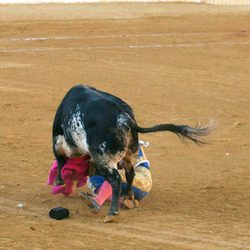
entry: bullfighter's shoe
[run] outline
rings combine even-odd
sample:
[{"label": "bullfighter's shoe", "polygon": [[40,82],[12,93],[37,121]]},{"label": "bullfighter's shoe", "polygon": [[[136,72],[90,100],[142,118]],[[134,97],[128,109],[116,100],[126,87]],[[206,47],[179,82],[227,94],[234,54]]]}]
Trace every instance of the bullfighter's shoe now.
[{"label": "bullfighter's shoe", "polygon": [[80,197],[83,198],[83,199],[91,209],[91,212],[96,213],[98,213],[100,211],[101,207],[95,199],[95,198],[88,194],[83,192],[80,192]]}]

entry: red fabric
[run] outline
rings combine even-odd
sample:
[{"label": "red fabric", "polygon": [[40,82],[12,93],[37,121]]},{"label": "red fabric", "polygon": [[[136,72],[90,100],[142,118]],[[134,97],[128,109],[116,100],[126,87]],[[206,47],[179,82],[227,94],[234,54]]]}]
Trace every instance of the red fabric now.
[{"label": "red fabric", "polygon": [[61,176],[65,184],[63,185],[53,186],[57,176],[58,170],[58,168],[57,161],[54,162],[50,170],[48,178],[48,185],[52,185],[52,193],[55,194],[61,193],[65,195],[66,196],[70,195],[73,191],[73,181],[76,181],[76,187],[80,187],[84,185],[85,184],[87,180],[89,164],[87,160],[88,160],[88,157],[84,157],[80,158],[68,158],[66,163],[63,167],[61,172]]}]

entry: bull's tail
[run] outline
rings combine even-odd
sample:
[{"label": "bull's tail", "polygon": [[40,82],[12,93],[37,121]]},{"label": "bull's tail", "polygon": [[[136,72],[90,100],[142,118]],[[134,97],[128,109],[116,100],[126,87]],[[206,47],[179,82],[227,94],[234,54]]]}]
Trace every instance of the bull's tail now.
[{"label": "bull's tail", "polygon": [[207,125],[203,126],[198,126],[194,127],[194,128],[187,125],[164,124],[155,125],[155,126],[147,128],[143,128],[138,126],[135,127],[135,130],[140,133],[146,133],[162,131],[169,131],[175,133],[183,142],[185,138],[186,138],[198,144],[203,144],[207,143],[202,137],[207,135],[211,133],[216,127],[214,121],[210,121]]}]

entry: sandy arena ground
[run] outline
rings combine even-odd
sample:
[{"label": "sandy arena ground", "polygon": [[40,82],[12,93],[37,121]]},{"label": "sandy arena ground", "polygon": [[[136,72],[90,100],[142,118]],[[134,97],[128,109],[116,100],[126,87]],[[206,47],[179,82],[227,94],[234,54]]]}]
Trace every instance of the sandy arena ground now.
[{"label": "sandy arena ground", "polygon": [[[220,7],[191,4],[97,4],[72,5],[0,6],[0,146],[1,191],[0,204],[0,249],[171,249],[250,249],[250,60],[250,7]],[[163,122],[194,125],[198,122],[206,123],[212,118],[218,122],[218,128],[209,138],[211,144],[201,147],[191,144],[183,145],[175,135],[168,133],[148,134],[140,138],[152,143],[146,151],[152,165],[153,188],[149,196],[145,198],[137,210],[121,210],[118,223],[106,224],[102,222],[109,208],[109,204],[105,204],[100,214],[94,216],[80,199],[77,189],[71,197],[52,196],[46,183],[48,171],[54,159],[51,147],[51,126],[57,106],[68,89],[76,83],[86,83],[119,96],[128,102],[134,109],[139,124],[144,127]],[[66,220],[56,221],[48,218],[48,211],[55,206],[69,207],[72,217]],[[24,203],[24,208],[17,208],[18,203]]]}]

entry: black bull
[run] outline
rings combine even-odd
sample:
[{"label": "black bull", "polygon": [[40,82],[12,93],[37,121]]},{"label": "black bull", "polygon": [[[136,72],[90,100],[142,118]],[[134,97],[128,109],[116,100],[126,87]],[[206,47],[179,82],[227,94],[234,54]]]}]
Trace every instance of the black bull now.
[{"label": "black bull", "polygon": [[53,125],[53,149],[58,165],[58,173],[56,185],[64,183],[61,177],[61,170],[65,163],[67,157],[77,157],[89,154],[98,171],[112,186],[112,202],[111,207],[105,221],[112,221],[118,213],[119,207],[119,199],[121,191],[121,178],[117,169],[118,164],[123,166],[125,170],[127,182],[127,190],[124,199],[133,199],[133,194],[131,188],[135,174],[133,167],[135,163],[138,151],[138,133],[144,133],[162,131],[170,131],[176,134],[182,139],[187,138],[198,144],[206,143],[201,137],[209,134],[213,129],[212,124],[202,127],[193,128],[186,125],[164,124],[157,125],[149,128],[142,128],[137,125],[132,108],[120,98],[88,86],[78,85],[70,89],[61,102],[56,113]]}]

